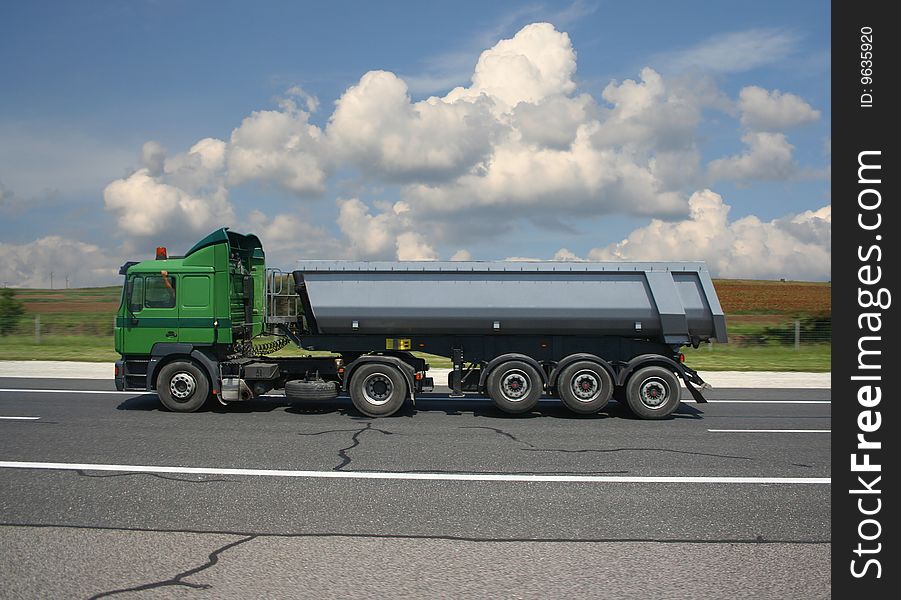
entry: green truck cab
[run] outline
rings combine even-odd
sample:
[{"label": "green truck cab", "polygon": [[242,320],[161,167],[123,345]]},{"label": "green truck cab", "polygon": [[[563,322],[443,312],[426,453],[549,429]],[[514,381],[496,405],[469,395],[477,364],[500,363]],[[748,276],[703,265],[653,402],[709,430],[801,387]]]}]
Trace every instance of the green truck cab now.
[{"label": "green truck cab", "polygon": [[260,240],[255,235],[242,235],[223,228],[212,233],[196,244],[181,257],[168,256],[165,248],[158,248],[156,260],[126,263],[119,272],[125,276],[122,299],[115,321],[115,349],[123,357],[116,365],[117,386],[121,389],[155,389],[156,368],[164,357],[176,354],[186,356],[199,363],[215,362],[234,345],[247,342],[264,330],[264,301],[265,257]]}]

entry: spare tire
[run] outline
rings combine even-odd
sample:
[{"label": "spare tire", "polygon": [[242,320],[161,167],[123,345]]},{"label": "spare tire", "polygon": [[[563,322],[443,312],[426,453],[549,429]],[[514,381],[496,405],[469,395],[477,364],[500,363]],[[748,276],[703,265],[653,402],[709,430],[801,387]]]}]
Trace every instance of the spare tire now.
[{"label": "spare tire", "polygon": [[319,379],[317,380],[295,380],[287,381],[284,388],[285,396],[290,399],[303,400],[331,400],[337,397],[338,393],[338,387],[337,382]]}]

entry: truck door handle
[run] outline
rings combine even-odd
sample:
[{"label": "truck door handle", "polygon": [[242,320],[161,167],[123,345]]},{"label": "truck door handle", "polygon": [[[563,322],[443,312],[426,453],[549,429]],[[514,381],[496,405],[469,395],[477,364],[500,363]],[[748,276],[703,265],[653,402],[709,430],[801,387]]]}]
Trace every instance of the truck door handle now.
[{"label": "truck door handle", "polygon": [[165,335],[165,337],[169,338],[173,338],[177,337],[177,333],[174,331],[167,331]]}]

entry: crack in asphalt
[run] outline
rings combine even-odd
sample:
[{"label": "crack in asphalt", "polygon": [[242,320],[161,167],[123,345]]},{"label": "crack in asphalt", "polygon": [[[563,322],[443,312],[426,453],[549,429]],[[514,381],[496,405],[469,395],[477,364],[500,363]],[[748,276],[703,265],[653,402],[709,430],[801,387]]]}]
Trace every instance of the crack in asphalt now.
[{"label": "crack in asphalt", "polygon": [[524,444],[530,448],[535,448],[532,444],[523,440],[521,440],[514,435],[508,432],[498,428],[487,426],[461,426],[460,429],[484,429],[492,431],[502,436],[519,443]]},{"label": "crack in asphalt", "polygon": [[[508,432],[498,428],[486,426],[464,426],[459,429],[484,429],[493,431],[498,434],[511,440],[524,445],[528,446],[520,449],[524,451],[535,452],[585,453],[608,453],[630,451],[663,452],[667,452],[681,454],[743,460],[756,460],[751,457],[721,454],[679,450],[662,448],[624,448],[602,449],[574,449],[540,448],[535,446],[527,441],[521,440],[514,435]],[[629,471],[617,471],[623,473]]]},{"label": "crack in asphalt", "polygon": [[200,584],[184,581],[185,578],[195,575],[212,567],[218,563],[220,555],[227,550],[255,539],[259,536],[254,534],[221,546],[209,554],[206,562],[198,566],[182,572],[169,579],[126,588],[117,589],[104,592],[91,596],[89,600],[94,600],[123,593],[141,591],[173,586],[187,587],[193,589],[209,589],[213,586],[209,584]]},{"label": "crack in asphalt", "polygon": [[306,436],[315,436],[333,433],[341,433],[352,432],[351,441],[350,445],[338,450],[338,456],[342,461],[331,470],[339,471],[348,466],[352,462],[352,458],[346,453],[360,445],[360,436],[367,431],[372,431],[381,433],[385,435],[394,435],[394,432],[372,427],[372,422],[366,422],[364,427],[357,429],[339,429],[327,430],[311,433],[300,433],[297,435]]},{"label": "crack in asphalt", "polygon": [[669,453],[702,456],[743,460],[756,460],[752,457],[738,456],[714,453],[709,453],[662,448],[623,448],[601,449],[570,449],[548,448],[533,448],[523,448],[523,451],[542,452],[579,453],[608,453],[632,451],[657,452],[665,452]]},{"label": "crack in asphalt", "polygon": [[170,533],[182,533],[202,535],[221,535],[248,536],[247,539],[231,543],[232,546],[257,538],[348,538],[402,540],[443,540],[488,543],[516,543],[525,542],[548,543],[607,543],[630,542],[718,544],[752,544],[757,543],[778,544],[832,544],[831,538],[823,539],[767,539],[756,533],[754,538],[738,537],[701,538],[697,537],[595,537],[591,538],[543,537],[523,537],[519,536],[503,537],[479,537],[462,535],[436,534],[396,534],[364,532],[283,532],[277,533],[211,529],[207,530],[183,528],[159,528],[43,523],[0,522],[0,527],[47,529],[68,529],[98,531]]},{"label": "crack in asphalt", "polygon": [[343,448],[338,451],[338,455],[343,461],[332,470],[336,471],[341,470],[352,462],[352,458],[346,453],[360,445],[360,435],[367,431],[375,431],[387,435],[392,435],[395,433],[372,427],[372,422],[367,422],[364,427],[356,431],[352,436],[352,442],[350,446]]},{"label": "crack in asphalt", "polygon": [[74,471],[80,476],[92,478],[108,478],[134,476],[148,476],[160,479],[188,483],[202,483],[223,482],[238,483],[238,480],[214,478],[216,479],[198,479],[194,480],[175,477],[171,477],[156,473],[135,472],[119,473],[99,473],[91,474],[85,470],[79,469]]}]

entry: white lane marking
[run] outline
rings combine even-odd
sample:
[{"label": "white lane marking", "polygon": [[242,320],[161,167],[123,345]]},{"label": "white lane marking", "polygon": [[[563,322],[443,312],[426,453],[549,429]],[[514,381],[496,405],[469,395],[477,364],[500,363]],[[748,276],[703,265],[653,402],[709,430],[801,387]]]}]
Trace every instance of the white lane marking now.
[{"label": "white lane marking", "polygon": [[827,429],[708,429],[707,432],[749,433],[831,433],[831,430]]},{"label": "white lane marking", "polygon": [[[712,404],[719,403],[752,404],[831,404],[831,400],[709,400],[706,402]],[[693,400],[682,400],[681,403],[697,403]]]},{"label": "white lane marking", "polygon": [[30,416],[0,416],[0,420],[38,420],[42,417]]},{"label": "white lane marking", "polygon": [[622,476],[600,475],[536,475],[475,473],[373,472],[291,470],[228,468],[152,466],[132,465],[0,461],[0,468],[60,470],[111,471],[119,472],[226,475],[302,478],[371,479],[396,480],[432,480],[578,483],[709,483],[732,484],[831,484],[831,478],[797,477],[674,476]]}]

